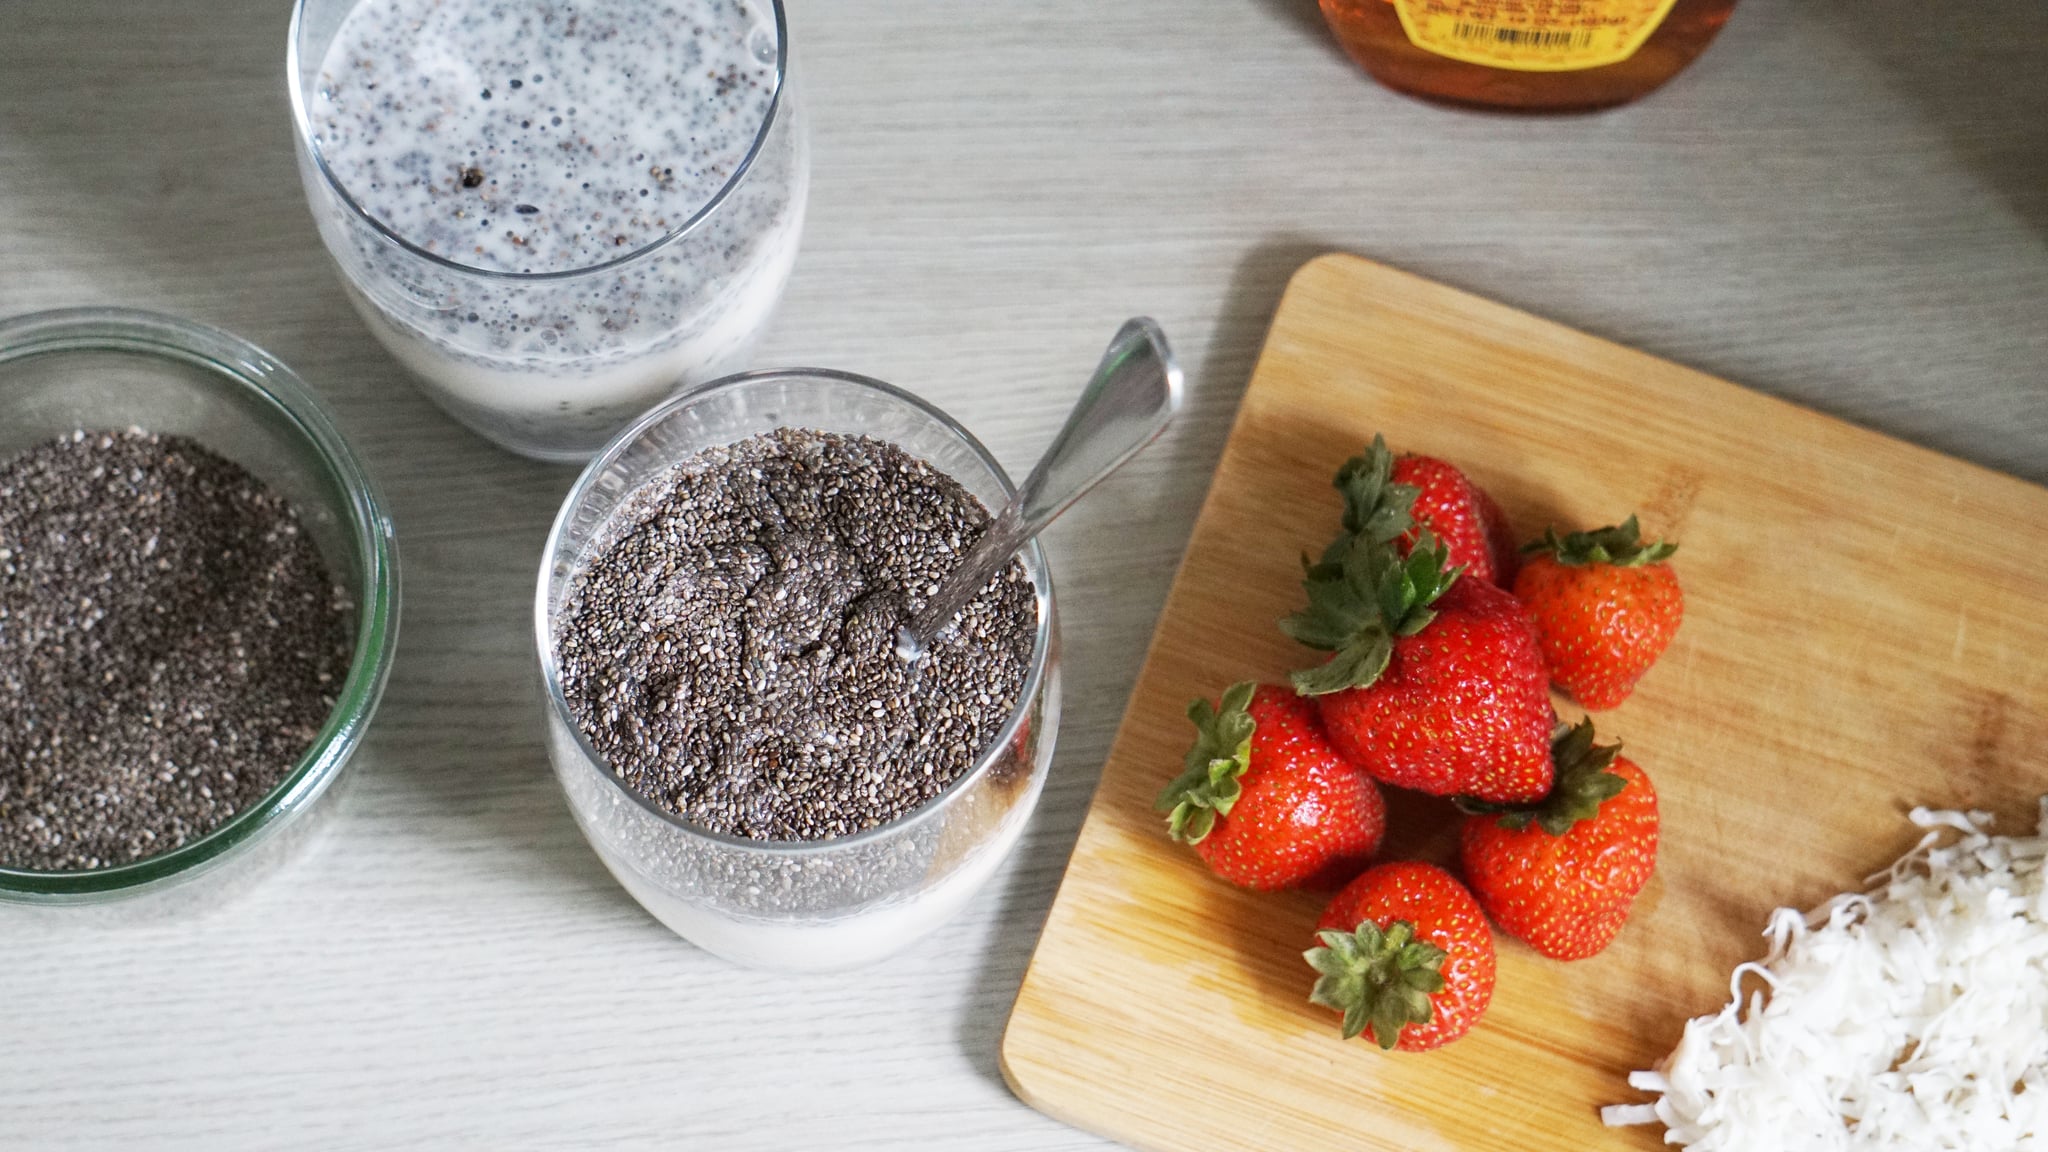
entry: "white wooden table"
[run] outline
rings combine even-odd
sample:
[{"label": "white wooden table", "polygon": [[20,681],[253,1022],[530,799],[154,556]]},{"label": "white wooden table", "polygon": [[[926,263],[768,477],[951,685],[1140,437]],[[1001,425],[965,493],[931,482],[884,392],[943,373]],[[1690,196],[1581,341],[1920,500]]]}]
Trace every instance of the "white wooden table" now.
[{"label": "white wooden table", "polygon": [[999,4],[906,0],[792,0],[802,86],[813,113],[816,182],[806,247],[762,362],[842,366],[920,390],[963,419],[1017,472],[1029,466],[1118,321],[1141,310],[1163,320],[1191,372],[1192,408],[1175,432],[1051,533],[1067,640],[1067,718],[1053,779],[1024,849],[972,909],[915,954],[851,976],[794,980],[740,971],[680,943],[613,885],[572,825],[542,755],[526,617],[538,547],[573,473],[512,459],[456,428],[414,392],[346,306],[300,201],[283,88],[286,0],[0,0],[0,314],[87,302],[157,308],[224,325],[279,354],[324,393],[386,491],[400,527],[406,589],[401,659],[330,834],[289,871],[206,918],[127,926],[0,916],[0,1145],[7,1148],[562,1147],[1073,1149],[1100,1145],[1017,1104],[996,1066],[999,1033],[1272,307],[1293,267],[1332,247],[1370,255],[2020,475],[2048,481],[2048,12],[2039,0],[1749,0],[1699,65],[1645,103],[1603,116],[1538,120],[1446,112],[1377,89],[1334,50],[1309,0],[1055,0]]}]

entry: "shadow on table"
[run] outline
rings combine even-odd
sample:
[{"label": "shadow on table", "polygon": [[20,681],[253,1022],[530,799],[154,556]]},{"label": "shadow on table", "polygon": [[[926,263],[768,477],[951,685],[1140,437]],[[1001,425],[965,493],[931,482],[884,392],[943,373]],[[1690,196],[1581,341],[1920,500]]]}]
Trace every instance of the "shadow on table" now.
[{"label": "shadow on table", "polygon": [[513,860],[515,866],[537,870],[526,880],[565,892],[564,911],[587,894],[637,909],[586,845],[554,781],[545,747],[544,714],[531,624],[534,587],[544,540],[574,471],[519,461],[464,433],[454,433],[439,455],[459,463],[434,476],[418,475],[395,495],[406,596],[399,657],[378,723],[378,738],[388,769],[376,783],[385,819],[424,825],[437,841]]},{"label": "shadow on table", "polygon": [[1331,33],[1322,13],[1318,0],[1256,0],[1259,5],[1296,26],[1300,33],[1315,40],[1326,48],[1332,55],[1349,63],[1349,58]]},{"label": "shadow on table", "polygon": [[148,4],[116,5],[23,0],[10,6],[0,46],[0,135],[10,156],[10,186],[39,190],[38,205],[62,216],[49,222],[47,234],[101,244],[115,282],[132,283],[155,274],[162,290],[174,294],[200,288],[224,294],[260,296],[288,271],[320,260],[318,244],[299,189],[284,78],[288,4],[275,0],[153,0]]},{"label": "shadow on table", "polygon": [[[1147,476],[1171,478],[1176,487],[1107,501],[1099,494],[1078,505],[1069,517],[1113,517],[1137,537],[1145,524],[1163,525],[1174,541],[1169,562],[1110,588],[1104,580],[1060,585],[1065,700],[1060,747],[1039,811],[1020,845],[1017,862],[997,893],[999,935],[985,955],[957,1034],[963,1052],[978,1072],[1001,1084],[1000,1046],[1010,1010],[1088,809],[1108,747],[1141,666],[1154,620],[1126,621],[1111,619],[1116,604],[1143,603],[1154,617],[1162,604],[1281,295],[1294,271],[1334,246],[1288,235],[1256,245],[1235,268],[1224,303],[1196,371],[1188,377],[1189,399],[1176,428],[1151,449]],[[1115,538],[1099,524],[1090,538]]]},{"label": "shadow on table", "polygon": [[[393,441],[402,453],[465,436],[419,396],[349,308],[305,204],[296,165],[284,63],[290,5],[282,0],[162,0],[130,5],[54,0],[18,0],[8,7],[0,40],[0,189],[36,204],[39,232],[68,246],[57,266],[80,274],[64,282],[77,295],[50,303],[135,306],[183,313],[230,328],[281,357],[333,405],[342,428],[389,490],[402,468],[379,467]],[[32,287],[41,267],[17,265],[8,272],[39,301],[51,298]]]},{"label": "shadow on table", "polygon": [[1835,0],[1807,9],[1807,17],[1835,31],[1844,43],[1878,63],[1891,88],[1907,97],[1940,133],[1955,156],[2039,235],[2048,235],[2048,68],[2042,66],[2041,51],[2048,43],[2048,5],[2036,0],[1987,0],[1933,10],[1915,0]]}]

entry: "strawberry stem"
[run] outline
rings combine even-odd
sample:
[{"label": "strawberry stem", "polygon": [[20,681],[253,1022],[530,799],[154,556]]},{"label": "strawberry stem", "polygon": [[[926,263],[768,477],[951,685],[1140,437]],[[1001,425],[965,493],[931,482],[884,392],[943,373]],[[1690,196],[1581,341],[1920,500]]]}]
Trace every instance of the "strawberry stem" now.
[{"label": "strawberry stem", "polygon": [[1335,474],[1333,485],[1342,493],[1345,505],[1342,522],[1343,532],[1324,552],[1325,562],[1339,561],[1354,539],[1365,537],[1387,544],[1399,539],[1413,526],[1412,507],[1420,492],[1413,486],[1394,482],[1391,477],[1395,457],[1378,434],[1365,452],[1346,461]]},{"label": "strawberry stem", "polygon": [[1257,726],[1246,710],[1257,686],[1248,680],[1230,686],[1221,696],[1220,708],[1212,707],[1206,699],[1198,698],[1188,704],[1187,715],[1197,728],[1197,738],[1186,756],[1183,774],[1167,785],[1154,804],[1157,810],[1167,815],[1170,838],[1190,844],[1200,843],[1212,832],[1217,816],[1228,815],[1241,793],[1241,777],[1249,767],[1251,738]]},{"label": "strawberry stem", "polygon": [[1368,919],[1351,932],[1328,930],[1317,933],[1321,945],[1304,953],[1304,959],[1320,975],[1310,995],[1311,1002],[1343,1012],[1342,1036],[1347,1040],[1360,1035],[1369,1024],[1381,1049],[1393,1049],[1407,1024],[1427,1024],[1433,1015],[1430,997],[1446,986],[1441,970],[1448,953],[1435,945],[1415,938],[1415,926],[1407,920],[1394,920],[1384,929]]},{"label": "strawberry stem", "polygon": [[1584,532],[1572,532],[1560,538],[1553,527],[1546,528],[1544,537],[1523,546],[1523,554],[1549,553],[1559,564],[1573,567],[1602,564],[1618,567],[1633,567],[1662,562],[1676,552],[1677,544],[1662,541],[1642,542],[1638,517],[1632,514],[1624,523]]},{"label": "strawberry stem", "polygon": [[1373,683],[1390,663],[1394,638],[1418,634],[1436,617],[1431,605],[1456,581],[1463,568],[1447,568],[1449,550],[1425,529],[1405,558],[1390,544],[1362,535],[1351,538],[1341,559],[1307,565],[1303,583],[1310,604],[1279,623],[1285,633],[1308,647],[1335,653],[1325,664],[1293,673],[1292,683],[1302,695],[1324,695]]}]

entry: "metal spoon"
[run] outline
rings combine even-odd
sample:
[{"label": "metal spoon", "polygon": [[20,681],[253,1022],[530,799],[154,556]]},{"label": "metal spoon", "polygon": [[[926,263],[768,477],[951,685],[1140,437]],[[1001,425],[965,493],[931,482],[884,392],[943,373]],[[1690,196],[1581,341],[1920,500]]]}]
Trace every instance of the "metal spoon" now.
[{"label": "metal spoon", "polygon": [[932,638],[1002,571],[1013,555],[1072,504],[1159,435],[1182,406],[1183,376],[1158,325],[1147,317],[1128,320],[1108,346],[1097,369],[1059,433],[1016,494],[916,616],[898,629],[894,651],[906,663],[922,659]]}]

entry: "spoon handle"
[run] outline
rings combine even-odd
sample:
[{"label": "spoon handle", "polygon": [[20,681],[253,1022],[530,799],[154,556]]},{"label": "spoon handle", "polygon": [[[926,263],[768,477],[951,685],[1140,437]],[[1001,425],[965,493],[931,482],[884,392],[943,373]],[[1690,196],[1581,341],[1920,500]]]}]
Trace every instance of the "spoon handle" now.
[{"label": "spoon handle", "polygon": [[1021,488],[907,628],[921,647],[974,598],[1020,548],[1073,503],[1160,434],[1182,406],[1183,376],[1158,325],[1147,317],[1128,320],[1108,346],[1095,373],[1059,433]]}]

